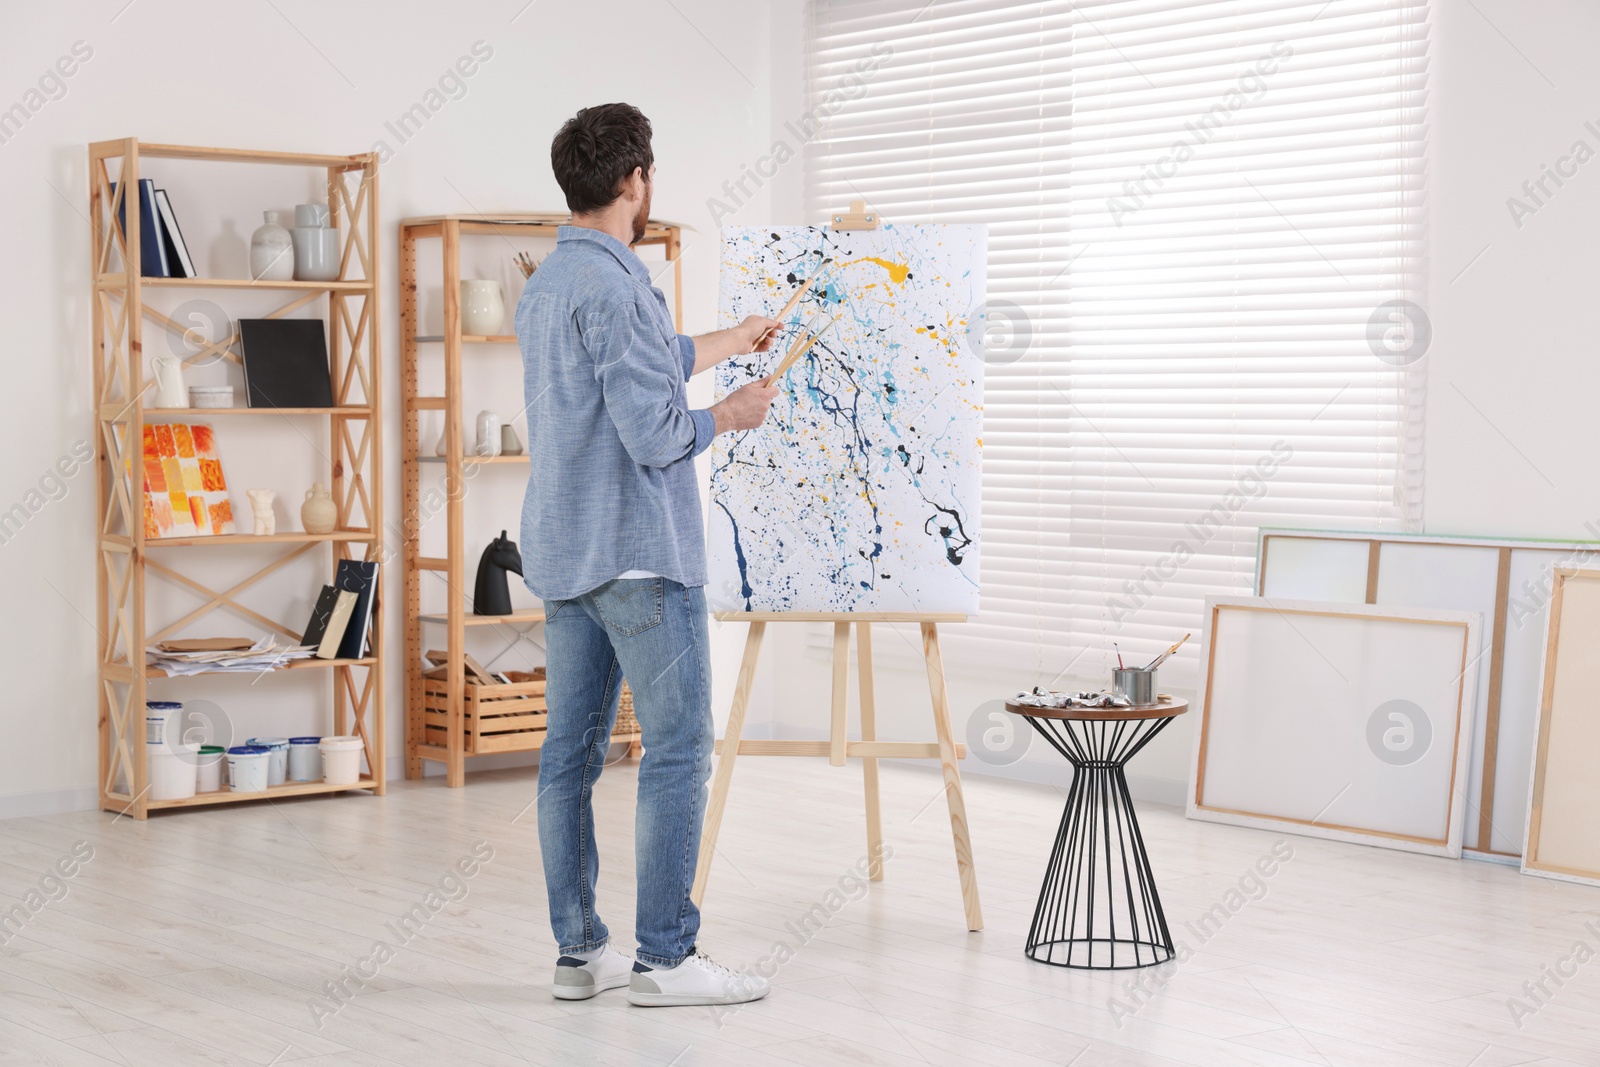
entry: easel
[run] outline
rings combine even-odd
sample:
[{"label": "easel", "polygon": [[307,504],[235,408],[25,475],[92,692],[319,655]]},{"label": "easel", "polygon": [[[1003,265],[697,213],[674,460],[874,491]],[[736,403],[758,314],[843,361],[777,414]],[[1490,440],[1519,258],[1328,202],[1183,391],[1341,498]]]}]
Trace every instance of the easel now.
[{"label": "easel", "polygon": [[[935,758],[940,761],[968,930],[982,929],[982,915],[957,760],[965,756],[965,746],[954,743],[937,623],[967,621],[963,613],[718,612],[718,621],[746,621],[749,628],[725,736],[715,747],[720,756],[714,775],[691,896],[697,906],[703,899],[737,756],[826,756],[832,766],[844,766],[850,756],[863,761],[868,852],[874,858],[881,854],[882,837],[877,759],[882,758]],[[744,740],[742,734],[763,637],[768,622],[819,622],[833,622],[831,731],[828,741]],[[936,744],[876,740],[871,629],[872,622],[917,622],[920,626],[937,738]],[[849,741],[846,735],[850,629],[856,626],[861,728],[861,741]],[[883,880],[883,863],[871,863],[870,880]]]}]

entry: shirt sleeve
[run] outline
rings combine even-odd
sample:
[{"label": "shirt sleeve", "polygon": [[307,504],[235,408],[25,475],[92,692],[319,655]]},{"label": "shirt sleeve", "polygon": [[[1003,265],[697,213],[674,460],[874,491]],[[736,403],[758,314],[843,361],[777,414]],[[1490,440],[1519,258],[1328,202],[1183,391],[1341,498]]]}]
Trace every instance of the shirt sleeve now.
[{"label": "shirt sleeve", "polygon": [[696,357],[696,346],[692,337],[684,334],[678,334],[677,339],[678,348],[683,364],[685,381],[694,375]]},{"label": "shirt sleeve", "polygon": [[594,363],[594,371],[608,413],[628,454],[641,465],[659,468],[699,453],[710,445],[715,426],[708,410],[688,410],[682,375],[682,341],[671,345],[653,320],[633,301],[623,301],[581,313],[579,326],[584,345]]}]

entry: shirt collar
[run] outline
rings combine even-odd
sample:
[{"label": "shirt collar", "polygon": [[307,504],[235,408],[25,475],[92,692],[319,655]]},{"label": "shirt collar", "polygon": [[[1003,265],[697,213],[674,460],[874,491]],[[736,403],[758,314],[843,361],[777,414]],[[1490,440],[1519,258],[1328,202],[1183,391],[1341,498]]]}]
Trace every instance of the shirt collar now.
[{"label": "shirt collar", "polygon": [[610,253],[631,275],[650,285],[652,280],[648,270],[640,258],[627,246],[612,236],[592,228],[569,225],[558,226],[558,242],[583,241],[592,243]]}]

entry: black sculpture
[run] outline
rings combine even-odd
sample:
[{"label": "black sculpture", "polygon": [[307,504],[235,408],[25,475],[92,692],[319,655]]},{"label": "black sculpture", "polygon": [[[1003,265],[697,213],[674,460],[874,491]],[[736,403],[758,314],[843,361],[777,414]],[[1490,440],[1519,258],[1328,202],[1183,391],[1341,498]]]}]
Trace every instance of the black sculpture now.
[{"label": "black sculpture", "polygon": [[509,591],[508,572],[513,572],[520,576],[524,573],[517,543],[509,541],[504,530],[498,538],[490,542],[482,555],[477,573],[472,613],[481,616],[509,615],[513,613]]}]

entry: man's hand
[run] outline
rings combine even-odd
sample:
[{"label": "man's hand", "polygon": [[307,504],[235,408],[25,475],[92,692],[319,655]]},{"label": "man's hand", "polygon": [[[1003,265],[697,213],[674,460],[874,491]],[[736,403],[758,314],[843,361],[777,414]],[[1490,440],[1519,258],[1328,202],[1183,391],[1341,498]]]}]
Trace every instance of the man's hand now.
[{"label": "man's hand", "polygon": [[716,433],[754,429],[763,423],[771,404],[778,394],[779,390],[758,380],[736,390],[709,409],[713,417]]},{"label": "man's hand", "polygon": [[740,347],[736,354],[741,354],[768,351],[776,338],[780,323],[776,320],[762,316],[753,315],[746,318],[733,331],[737,336]]}]

